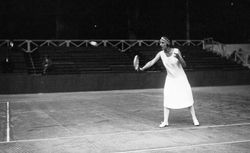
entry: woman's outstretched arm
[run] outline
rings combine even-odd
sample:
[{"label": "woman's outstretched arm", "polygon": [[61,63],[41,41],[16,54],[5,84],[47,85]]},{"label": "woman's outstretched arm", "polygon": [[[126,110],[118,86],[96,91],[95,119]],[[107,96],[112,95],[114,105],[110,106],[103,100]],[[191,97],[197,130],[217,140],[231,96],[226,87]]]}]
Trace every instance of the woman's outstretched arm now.
[{"label": "woman's outstretched arm", "polygon": [[144,70],[149,68],[155,64],[160,58],[160,52],[158,52],[156,56],[150,61],[145,64],[142,68],[140,68],[141,71],[145,71]]}]

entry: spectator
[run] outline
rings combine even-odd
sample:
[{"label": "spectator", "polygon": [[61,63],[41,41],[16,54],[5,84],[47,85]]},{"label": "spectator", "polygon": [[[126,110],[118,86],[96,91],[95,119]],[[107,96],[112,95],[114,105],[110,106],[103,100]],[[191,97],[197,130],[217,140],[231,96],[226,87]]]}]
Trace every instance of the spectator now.
[{"label": "spectator", "polygon": [[50,69],[52,64],[52,60],[47,56],[49,55],[45,55],[44,57],[43,64],[43,72],[41,73],[46,74],[47,74],[49,70]]}]

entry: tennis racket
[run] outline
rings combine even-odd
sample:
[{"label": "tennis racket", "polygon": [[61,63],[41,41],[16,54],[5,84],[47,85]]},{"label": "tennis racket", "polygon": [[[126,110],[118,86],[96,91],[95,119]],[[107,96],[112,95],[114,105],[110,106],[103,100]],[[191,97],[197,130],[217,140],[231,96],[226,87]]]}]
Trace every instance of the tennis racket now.
[{"label": "tennis racket", "polygon": [[133,60],[133,65],[135,70],[138,71],[139,71],[139,56],[137,55],[136,54]]}]

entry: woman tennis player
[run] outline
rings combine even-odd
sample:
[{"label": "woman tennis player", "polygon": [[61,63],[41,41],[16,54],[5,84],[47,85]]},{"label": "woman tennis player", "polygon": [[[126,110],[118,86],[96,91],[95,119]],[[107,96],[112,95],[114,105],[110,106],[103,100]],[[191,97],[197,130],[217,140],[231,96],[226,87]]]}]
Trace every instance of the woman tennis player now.
[{"label": "woman tennis player", "polygon": [[145,64],[142,68],[138,68],[138,70],[144,71],[145,69],[149,68],[155,64],[159,59],[161,59],[167,71],[167,74],[164,87],[164,119],[159,126],[160,128],[168,126],[168,121],[170,109],[176,109],[189,108],[190,112],[192,116],[193,124],[196,126],[200,125],[196,116],[194,106],[193,107],[194,102],[191,87],[188,80],[186,75],[183,69],[186,65],[186,64],[183,58],[179,49],[170,47],[170,41],[167,37],[163,36],[160,40],[160,45],[162,49],[162,50],[158,52],[156,56],[150,61]]}]

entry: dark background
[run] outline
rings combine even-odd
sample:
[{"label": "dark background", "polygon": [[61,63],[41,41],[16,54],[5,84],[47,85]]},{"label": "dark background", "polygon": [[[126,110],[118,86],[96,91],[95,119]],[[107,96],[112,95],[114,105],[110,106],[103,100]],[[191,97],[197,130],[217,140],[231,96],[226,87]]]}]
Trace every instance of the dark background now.
[{"label": "dark background", "polygon": [[[189,0],[187,8],[187,0],[2,0],[0,6],[0,39],[159,39],[159,36],[166,35],[173,39],[187,39],[187,22],[190,26],[190,39],[203,39],[208,37],[212,37],[218,41],[230,43],[243,43],[250,42],[250,0]],[[187,21],[187,15],[189,12],[189,21]]]}]

